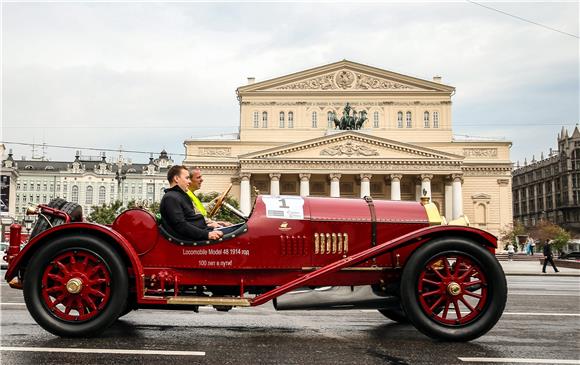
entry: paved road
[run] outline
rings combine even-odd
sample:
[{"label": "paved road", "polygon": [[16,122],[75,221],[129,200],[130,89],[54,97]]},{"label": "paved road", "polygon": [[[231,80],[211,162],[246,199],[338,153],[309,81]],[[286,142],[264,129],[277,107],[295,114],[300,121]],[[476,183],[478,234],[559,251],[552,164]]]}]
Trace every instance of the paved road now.
[{"label": "paved road", "polygon": [[[580,364],[580,277],[508,276],[508,283],[510,291],[506,311],[497,326],[485,336],[468,343],[445,343],[434,341],[422,335],[411,326],[397,324],[386,319],[375,311],[358,310],[350,311],[305,311],[275,312],[270,305],[251,309],[236,309],[228,313],[219,313],[209,308],[202,308],[199,314],[182,311],[162,311],[140,310],[125,316],[99,338],[91,339],[62,339],[45,332],[32,320],[23,304],[21,292],[1,284],[1,314],[2,364],[154,364],[185,362],[192,364],[467,364],[481,364],[487,357],[499,363],[522,362],[539,364],[556,363]],[[91,353],[70,353],[74,350]]]}]

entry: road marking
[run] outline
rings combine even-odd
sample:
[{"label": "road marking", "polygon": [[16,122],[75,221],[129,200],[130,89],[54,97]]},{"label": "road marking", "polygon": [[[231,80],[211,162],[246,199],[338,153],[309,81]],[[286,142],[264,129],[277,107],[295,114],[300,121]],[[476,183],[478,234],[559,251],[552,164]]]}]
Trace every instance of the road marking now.
[{"label": "road marking", "polygon": [[206,352],[196,351],[166,351],[144,350],[111,349],[87,348],[59,348],[37,347],[0,347],[0,351],[30,352],[42,352],[65,353],[83,353],[106,354],[120,354],[143,355],[158,355],[181,356],[205,356]]},{"label": "road marking", "polygon": [[504,312],[503,315],[515,315],[536,316],[580,316],[580,314],[578,313],[536,313],[528,312],[530,313],[522,312]]},{"label": "road marking", "polygon": [[553,359],[543,359],[521,358],[463,358],[459,357],[457,358],[463,362],[468,362],[491,363],[524,363],[557,364],[580,364],[580,360]]},{"label": "road marking", "polygon": [[0,305],[18,305],[16,306],[20,305],[23,306],[27,304],[23,303],[0,303]]},{"label": "road marking", "polygon": [[573,294],[559,293],[539,292],[541,293],[535,292],[509,292],[508,296],[509,295],[522,295],[537,296],[541,297],[542,296],[571,296],[576,297],[580,296],[580,293]]},{"label": "road marking", "polygon": [[[532,316],[567,316],[580,317],[580,313],[550,313],[530,312],[504,312],[503,315],[511,315]],[[377,309],[361,309],[360,312],[369,313],[377,313]],[[470,312],[462,312],[462,314],[467,314]]]}]

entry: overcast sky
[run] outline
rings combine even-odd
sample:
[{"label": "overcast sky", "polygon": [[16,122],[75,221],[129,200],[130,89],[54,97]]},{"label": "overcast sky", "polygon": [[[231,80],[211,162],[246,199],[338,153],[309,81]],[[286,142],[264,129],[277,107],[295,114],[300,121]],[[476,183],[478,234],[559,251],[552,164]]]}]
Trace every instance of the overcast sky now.
[{"label": "overcast sky", "polygon": [[[239,109],[234,89],[245,84],[249,75],[260,81],[345,59],[428,80],[441,74],[444,83],[456,87],[453,103],[454,134],[502,138],[513,142],[511,155],[513,162],[556,148],[556,137],[563,125],[572,131],[579,119],[579,2],[482,2],[497,9],[574,35],[563,34],[463,1],[449,2],[315,3],[151,3],[145,2],[108,3],[86,2],[3,2],[2,7],[2,141],[107,148],[119,148],[157,152],[164,148],[171,153],[184,153],[183,141],[193,136],[207,136],[238,131]],[[75,150],[48,148],[48,156],[53,160],[72,160]],[[31,155],[31,147],[8,144],[18,158]],[[134,162],[147,162],[147,155],[132,155]]]}]

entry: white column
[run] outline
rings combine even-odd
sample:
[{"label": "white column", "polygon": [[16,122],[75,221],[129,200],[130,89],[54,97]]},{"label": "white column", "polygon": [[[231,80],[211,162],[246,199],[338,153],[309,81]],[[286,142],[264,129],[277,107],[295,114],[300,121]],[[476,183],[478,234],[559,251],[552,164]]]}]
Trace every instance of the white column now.
[{"label": "white column", "polygon": [[279,173],[272,173],[270,174],[269,175],[271,180],[270,183],[270,195],[275,196],[281,195],[280,194],[280,180],[281,174]]},{"label": "white column", "polygon": [[420,196],[426,196],[430,198],[431,200],[431,180],[433,177],[433,175],[427,174],[422,174],[421,177],[421,192]]},{"label": "white column", "polygon": [[299,173],[300,183],[300,196],[304,197],[309,196],[309,180],[311,176],[311,174],[305,173],[301,173],[300,175]]},{"label": "white column", "polygon": [[390,174],[391,180],[391,200],[401,200],[401,195],[400,184],[402,177],[402,175],[396,174],[392,174],[391,176]]},{"label": "white column", "polygon": [[361,189],[360,194],[361,198],[365,197],[366,196],[371,196],[370,187],[370,180],[373,176],[370,174],[360,174],[361,180]]},{"label": "white column", "polygon": [[463,215],[462,189],[462,174],[453,174],[452,177],[453,180],[452,187],[453,200],[452,205],[452,219],[456,219]]},{"label": "white column", "polygon": [[240,184],[240,209],[245,215],[249,215],[251,210],[251,196],[250,183],[250,179],[251,173],[241,173],[240,176],[241,179]]},{"label": "white column", "polygon": [[341,174],[333,173],[334,174],[330,174],[330,196],[333,197],[340,197],[340,182]]},{"label": "white column", "polygon": [[451,220],[452,215],[453,215],[452,211],[453,201],[452,184],[452,180],[448,178],[445,181],[445,214],[444,214],[447,219],[447,220]]}]

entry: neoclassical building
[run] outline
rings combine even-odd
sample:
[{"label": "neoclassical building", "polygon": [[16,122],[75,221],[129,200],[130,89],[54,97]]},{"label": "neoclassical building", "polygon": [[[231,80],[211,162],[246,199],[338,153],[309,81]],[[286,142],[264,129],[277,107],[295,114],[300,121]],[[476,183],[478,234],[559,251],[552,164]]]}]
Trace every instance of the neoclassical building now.
[{"label": "neoclassical building", "polygon": [[[240,202],[241,210],[250,212],[252,187],[257,188],[261,194],[274,194],[356,198],[370,194],[374,199],[418,200],[422,194],[429,195],[448,220],[465,214],[474,225],[497,234],[502,226],[512,223],[510,141],[455,140],[452,131],[452,98],[456,88],[441,83],[441,77],[434,77],[432,82],[345,60],[338,62],[260,82],[248,77],[248,84],[237,89],[240,111],[239,133],[211,138],[191,139],[184,142],[187,155],[184,165],[201,167],[206,182],[202,188],[206,191],[219,191],[234,183],[232,193]],[[334,117],[341,118],[348,102],[351,116],[361,116],[364,111],[367,119],[360,130],[342,130],[335,128]]]}]

